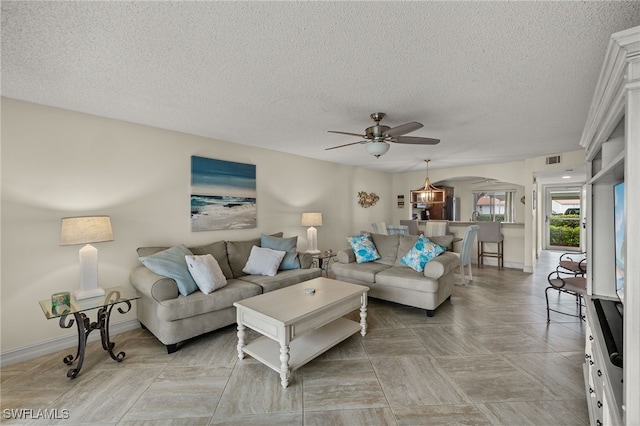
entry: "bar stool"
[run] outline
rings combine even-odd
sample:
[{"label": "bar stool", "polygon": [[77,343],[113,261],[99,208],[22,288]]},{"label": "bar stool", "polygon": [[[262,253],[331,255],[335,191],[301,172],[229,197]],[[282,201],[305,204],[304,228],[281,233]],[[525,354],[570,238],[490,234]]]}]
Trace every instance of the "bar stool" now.
[{"label": "bar stool", "polygon": [[400,220],[400,224],[408,226],[410,236],[411,235],[420,235],[419,227],[418,225],[418,221],[416,220]]},{"label": "bar stool", "polygon": [[[477,222],[478,228],[477,238],[478,242],[478,266],[482,267],[484,261],[484,257],[494,257],[498,259],[498,269],[502,269],[504,266],[504,251],[503,242],[504,238],[501,232],[501,222]],[[484,245],[486,243],[490,243],[497,244],[497,251],[486,251]]]}]

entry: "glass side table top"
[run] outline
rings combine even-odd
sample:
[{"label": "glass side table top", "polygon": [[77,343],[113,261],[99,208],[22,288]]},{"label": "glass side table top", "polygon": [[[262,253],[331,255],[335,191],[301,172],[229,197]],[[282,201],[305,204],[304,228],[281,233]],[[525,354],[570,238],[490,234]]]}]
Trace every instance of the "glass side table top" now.
[{"label": "glass side table top", "polygon": [[135,291],[120,286],[105,288],[105,296],[96,297],[77,301],[72,292],[70,296],[70,308],[60,312],[52,312],[52,306],[51,299],[43,300],[39,302],[41,308],[48,319],[58,318],[63,316],[90,310],[108,306],[132,300],[139,299],[139,297]]},{"label": "glass side table top", "polygon": [[330,248],[329,250],[321,251],[320,253],[316,254],[313,255],[314,258],[321,259],[326,259],[331,258],[337,256],[337,252],[333,252]]}]

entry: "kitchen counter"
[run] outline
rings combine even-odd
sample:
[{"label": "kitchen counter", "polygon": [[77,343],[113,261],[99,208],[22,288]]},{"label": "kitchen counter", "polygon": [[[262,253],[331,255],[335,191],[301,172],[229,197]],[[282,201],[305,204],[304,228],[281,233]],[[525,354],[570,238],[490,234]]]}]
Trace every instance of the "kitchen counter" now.
[{"label": "kitchen counter", "polygon": [[[511,222],[509,223],[502,223],[502,233],[504,237],[504,264],[506,268],[524,269],[524,222]],[[467,227],[478,223],[471,221],[449,221],[449,232],[456,237],[463,237]],[[475,243],[472,252],[472,261],[475,263],[477,259],[477,248]],[[495,264],[495,260],[490,258],[485,261],[486,264]],[[458,251],[461,247],[460,243],[455,247]]]},{"label": "kitchen counter", "polygon": [[[478,222],[468,221],[449,221],[449,226],[467,226],[476,224]],[[525,223],[521,222],[502,222],[502,226],[505,227],[523,227]]]}]

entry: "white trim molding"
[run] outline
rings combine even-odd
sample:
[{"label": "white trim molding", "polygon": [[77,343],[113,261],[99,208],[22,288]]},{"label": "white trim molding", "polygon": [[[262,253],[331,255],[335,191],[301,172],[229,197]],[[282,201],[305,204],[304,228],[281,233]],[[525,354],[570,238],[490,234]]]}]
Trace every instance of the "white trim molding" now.
[{"label": "white trim molding", "polygon": [[[21,362],[30,360],[41,356],[46,355],[67,349],[74,351],[78,343],[78,338],[75,334],[60,338],[52,339],[28,346],[7,351],[0,354],[0,367],[4,367]],[[111,324],[109,330],[110,337],[112,337],[125,332],[141,328],[139,321],[135,319],[125,321]],[[98,329],[97,332],[89,335],[87,342],[98,341],[100,338]]]}]

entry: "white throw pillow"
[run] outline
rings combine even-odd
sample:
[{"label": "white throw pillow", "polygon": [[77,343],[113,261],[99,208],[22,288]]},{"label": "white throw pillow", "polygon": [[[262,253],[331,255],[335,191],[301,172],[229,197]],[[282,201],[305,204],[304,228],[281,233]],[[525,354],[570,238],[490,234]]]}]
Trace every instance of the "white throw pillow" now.
[{"label": "white throw pillow", "polygon": [[206,255],[186,255],[185,260],[190,273],[202,293],[209,294],[218,289],[227,285],[227,280],[220,267],[217,261],[210,253]]},{"label": "white throw pillow", "polygon": [[274,276],[277,274],[279,266],[286,254],[285,251],[259,247],[254,245],[251,250],[250,256],[245,266],[242,270],[245,273],[251,275],[257,275]]}]

